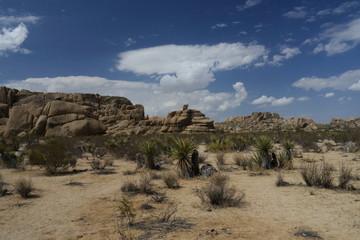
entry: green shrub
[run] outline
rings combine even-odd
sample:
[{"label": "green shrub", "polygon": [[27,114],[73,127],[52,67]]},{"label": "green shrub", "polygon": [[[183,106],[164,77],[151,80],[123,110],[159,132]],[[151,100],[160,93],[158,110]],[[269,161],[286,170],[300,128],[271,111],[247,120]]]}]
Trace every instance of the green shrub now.
[{"label": "green shrub", "polygon": [[71,146],[66,144],[66,140],[58,139],[51,139],[42,144],[35,145],[28,153],[29,159],[29,163],[32,165],[37,165],[44,168],[46,173],[49,175],[53,175],[66,170],[70,167],[75,167],[77,160],[72,155]]},{"label": "green shrub", "polygon": [[261,167],[265,169],[270,169],[271,167],[271,151],[273,147],[273,143],[271,139],[265,136],[262,136],[257,139],[255,147],[256,147],[258,155],[257,157],[261,156],[262,160]]},{"label": "green shrub", "polygon": [[177,159],[176,167],[177,166],[183,176],[193,176],[192,169],[191,154],[196,150],[197,146],[197,145],[194,140],[187,138],[176,138],[175,141],[174,145],[172,148],[171,153],[173,157]]},{"label": "green shrub", "polygon": [[135,208],[134,210],[133,204],[130,200],[124,197],[119,201],[118,207],[119,213],[120,211],[120,216],[126,219],[129,225],[131,225],[134,223],[136,215]]},{"label": "green shrub", "polygon": [[155,143],[153,142],[155,141],[148,140],[141,145],[140,149],[141,153],[145,156],[145,164],[146,168],[150,169],[154,169],[156,168],[155,163],[155,159],[159,154],[159,152]]}]

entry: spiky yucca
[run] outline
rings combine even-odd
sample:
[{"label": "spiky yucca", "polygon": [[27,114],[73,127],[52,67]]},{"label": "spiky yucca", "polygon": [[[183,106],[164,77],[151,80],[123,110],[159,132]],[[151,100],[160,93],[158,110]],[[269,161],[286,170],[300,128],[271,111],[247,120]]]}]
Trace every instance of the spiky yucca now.
[{"label": "spiky yucca", "polygon": [[285,152],[285,158],[287,161],[291,161],[293,157],[292,156],[292,151],[294,147],[294,143],[293,142],[289,140],[285,140],[282,144],[283,148],[284,146]]},{"label": "spiky yucca", "polygon": [[155,169],[155,158],[158,154],[158,150],[156,144],[152,141],[148,140],[141,145],[140,149],[141,153],[145,156],[146,159],[145,164],[147,168],[151,169]]},{"label": "spiky yucca", "polygon": [[273,147],[273,143],[271,139],[265,136],[261,136],[257,141],[256,144],[256,148],[258,153],[261,154],[262,158],[262,165],[261,163],[262,168],[266,169],[270,169],[271,157],[271,156],[270,152]]},{"label": "spiky yucca", "polygon": [[194,150],[196,150],[197,146],[197,145],[194,140],[187,138],[177,138],[173,147],[172,148],[171,155],[177,159],[177,163],[176,165],[183,175],[188,175],[191,170],[192,163],[191,162],[191,155]]}]

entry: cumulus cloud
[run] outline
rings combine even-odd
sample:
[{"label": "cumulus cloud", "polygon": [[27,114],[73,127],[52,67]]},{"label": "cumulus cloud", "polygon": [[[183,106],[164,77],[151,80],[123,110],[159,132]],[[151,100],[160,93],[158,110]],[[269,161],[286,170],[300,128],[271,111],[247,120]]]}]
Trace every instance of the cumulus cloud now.
[{"label": "cumulus cloud", "polygon": [[211,27],[211,29],[222,28],[228,27],[229,26],[225,23],[218,23],[220,24],[216,24]]},{"label": "cumulus cloud", "polygon": [[360,91],[360,69],[356,70],[351,70],[341,74],[342,75],[336,76],[332,76],[328,78],[321,78],[313,76],[314,77],[305,77],[298,80],[293,83],[293,86],[305,89],[307,90],[312,89],[316,91],[320,91],[320,90],[329,88],[341,90],[349,90]]},{"label": "cumulus cloud", "polygon": [[0,25],[10,25],[22,23],[28,23],[33,24],[37,23],[40,19],[40,17],[31,15],[27,15],[29,16],[0,16]]},{"label": "cumulus cloud", "polygon": [[129,51],[124,52],[119,54],[119,59],[116,68],[122,71],[129,71],[138,74],[153,76],[159,81],[159,87],[164,91],[188,91],[207,87],[209,83],[215,81],[214,73],[218,71],[231,70],[237,68],[250,66],[263,61],[267,56],[267,51],[263,45],[250,45],[246,46],[241,43],[222,43],[210,46],[206,45],[166,45]]},{"label": "cumulus cloud", "polygon": [[301,53],[300,49],[296,47],[295,48],[291,48],[287,47],[281,50],[281,55],[275,55],[273,56],[273,60],[268,63],[276,65],[281,65],[281,63],[285,60],[289,59]]},{"label": "cumulus cloud", "polygon": [[321,33],[319,38],[315,39],[319,41],[313,52],[318,53],[324,51],[326,52],[328,56],[334,55],[348,51],[354,48],[360,44],[360,18],[357,18],[347,23],[343,24],[336,25],[328,28],[322,33]]},{"label": "cumulus cloud", "polygon": [[277,99],[276,98],[271,96],[272,97],[268,97],[265,95],[263,95],[259,98],[254,100],[251,104],[257,105],[264,104],[270,104],[270,105],[275,107],[280,106],[285,106],[291,104],[295,99],[296,98],[290,97],[291,98],[284,97]]},{"label": "cumulus cloud", "polygon": [[355,1],[350,1],[352,2],[345,2],[339,5],[338,7],[334,8],[329,8],[321,10],[316,13],[316,15],[320,16],[335,15],[343,14],[343,13],[347,12],[353,8],[357,7],[360,5],[359,2]]},{"label": "cumulus cloud", "polygon": [[305,18],[307,16],[308,12],[306,11],[306,7],[304,6],[298,6],[300,7],[295,7],[294,10],[288,12],[282,15],[289,18],[299,19],[300,18]]},{"label": "cumulus cloud", "polygon": [[311,99],[309,97],[305,96],[304,97],[300,97],[295,100],[299,101],[308,101]]},{"label": "cumulus cloud", "polygon": [[196,90],[187,92],[183,91],[163,92],[159,84],[155,83],[135,82],[120,80],[110,80],[100,77],[78,76],[65,76],[67,77],[45,78],[29,78],[22,81],[18,81],[7,84],[8,87],[20,89],[27,89],[33,91],[56,92],[68,92],[97,93],[102,95],[121,96],[126,97],[134,103],[143,104],[148,115],[166,116],[169,111],[180,109],[185,104],[189,104],[191,108],[198,109],[210,116],[215,116],[220,112],[225,111],[238,106],[247,98],[247,92],[242,82],[234,83],[232,92],[226,92],[214,93],[207,90]]},{"label": "cumulus cloud", "polygon": [[242,11],[248,8],[254,7],[255,6],[261,3],[263,1],[261,0],[246,0],[244,4],[245,5],[238,5],[237,7],[239,11]]},{"label": "cumulus cloud", "polygon": [[0,56],[6,54],[6,52],[16,52],[25,53],[23,54],[29,53],[29,51],[20,47],[27,37],[28,35],[28,30],[25,25],[21,23],[17,27],[13,28],[3,28],[0,33]]},{"label": "cumulus cloud", "polygon": [[326,93],[324,96],[325,98],[329,98],[334,96],[336,95],[332,92],[328,92],[330,93]]}]

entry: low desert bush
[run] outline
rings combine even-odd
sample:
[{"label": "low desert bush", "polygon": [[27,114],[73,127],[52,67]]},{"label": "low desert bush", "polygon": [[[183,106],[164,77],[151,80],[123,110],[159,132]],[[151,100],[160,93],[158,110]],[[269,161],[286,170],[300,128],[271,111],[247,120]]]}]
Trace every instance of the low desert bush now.
[{"label": "low desert bush", "polygon": [[177,174],[175,173],[165,173],[164,175],[163,173],[162,179],[165,184],[167,187],[168,188],[179,188],[180,184],[179,183],[179,178]]},{"label": "low desert bush", "polygon": [[131,225],[134,223],[136,215],[135,208],[134,210],[133,204],[130,200],[124,197],[119,201],[118,208],[119,212],[121,217],[125,218],[128,224]]},{"label": "low desert bush", "polygon": [[344,189],[346,189],[348,185],[348,184],[352,178],[352,169],[348,167],[346,167],[343,163],[340,167],[340,171],[339,180],[338,178],[339,182],[338,187]]},{"label": "low desert bush", "polygon": [[66,144],[66,140],[58,139],[48,139],[45,143],[36,145],[28,152],[29,160],[30,165],[38,165],[44,168],[46,173],[49,175],[53,175],[59,172],[67,170],[70,167],[75,167],[77,161],[71,153],[71,146],[68,144]]},{"label": "low desert bush", "polygon": [[157,203],[161,203],[165,201],[167,197],[166,194],[162,193],[157,193],[155,194],[151,197],[153,201]]},{"label": "low desert bush", "polygon": [[218,164],[220,165],[224,165],[225,163],[225,156],[224,158],[225,154],[222,152],[218,152],[215,157],[217,161]]},{"label": "low desert bush", "polygon": [[178,205],[173,203],[171,203],[159,214],[158,219],[158,221],[161,223],[169,222],[169,221],[173,215],[177,212],[177,209]]},{"label": "low desert bush", "polygon": [[17,192],[18,193],[24,198],[28,198],[30,194],[34,189],[33,184],[31,180],[32,179],[28,179],[23,178],[19,179],[14,183],[14,187]]},{"label": "low desert bush", "polygon": [[212,205],[223,207],[229,207],[227,206],[234,207],[240,205],[245,195],[244,193],[240,193],[233,187],[228,185],[228,177],[220,173],[218,173],[211,176],[207,185],[197,191],[197,194],[200,199],[202,203]]},{"label": "low desert bush", "polygon": [[253,163],[250,158],[240,154],[235,154],[233,157],[234,163],[238,166],[242,167],[243,169],[244,170],[248,170],[246,169],[252,170],[253,168]]},{"label": "low desert bush", "polygon": [[333,178],[332,176],[333,166],[329,164],[324,162],[320,165],[315,164],[317,163],[312,162],[310,163],[304,163],[301,170],[301,174],[303,179],[308,186],[317,186],[327,188],[331,188],[333,185]]},{"label": "low desert bush", "polygon": [[121,191],[126,192],[139,192],[139,189],[137,185],[134,181],[126,181],[126,183],[125,181],[121,187]]},{"label": "low desert bush", "polygon": [[4,187],[6,184],[3,179],[2,175],[0,173],[0,197],[3,196],[5,196],[7,194],[8,190],[5,188]]},{"label": "low desert bush", "polygon": [[284,180],[284,177],[282,173],[280,172],[279,171],[277,178],[275,182],[276,186],[286,186],[290,184]]},{"label": "low desert bush", "polygon": [[318,239],[323,239],[318,233],[318,232],[311,230],[310,227],[304,226],[300,226],[302,227],[299,227],[297,231],[294,234],[294,236],[298,236],[307,238]]},{"label": "low desert bush", "polygon": [[198,158],[198,162],[200,163],[204,163],[206,161],[207,157],[208,156],[204,153],[200,153]]},{"label": "low desert bush", "polygon": [[151,182],[152,180],[150,175],[148,174],[143,174],[138,178],[137,182],[131,181],[126,181],[121,187],[121,191],[126,192],[139,193],[148,194],[152,194],[154,193],[153,186]]}]

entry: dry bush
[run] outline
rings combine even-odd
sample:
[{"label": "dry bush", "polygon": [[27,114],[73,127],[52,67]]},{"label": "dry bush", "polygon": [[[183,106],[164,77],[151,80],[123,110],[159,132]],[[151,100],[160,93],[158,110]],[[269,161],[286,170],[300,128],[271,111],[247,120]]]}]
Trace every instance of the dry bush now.
[{"label": "dry bush", "polygon": [[3,181],[3,178],[1,174],[0,175],[0,197],[3,196],[5,196],[7,194],[8,190],[5,188],[3,187],[7,184]]},{"label": "dry bush", "polygon": [[198,190],[197,194],[200,199],[202,203],[207,204],[223,207],[233,207],[238,206],[241,204],[245,194],[237,191],[234,187],[228,185],[228,177],[220,173],[212,175],[209,179],[209,183],[204,186],[203,188]]},{"label": "dry bush", "polygon": [[133,193],[139,192],[139,189],[137,185],[134,181],[126,181],[121,187],[121,191],[126,192],[135,192]]},{"label": "dry bush", "polygon": [[30,194],[34,189],[31,179],[28,179],[23,178],[19,179],[14,183],[14,187],[17,192],[24,198],[28,198],[30,195]]},{"label": "dry bush", "polygon": [[208,156],[204,153],[200,153],[198,158],[198,162],[200,163],[204,163],[206,161],[207,157]]},{"label": "dry bush", "polygon": [[152,183],[152,179],[150,175],[148,174],[143,174],[139,177],[138,181],[138,185],[139,191],[140,193],[149,194],[153,194],[154,192]]},{"label": "dry bush", "polygon": [[284,177],[282,173],[280,172],[279,171],[277,178],[276,183],[275,181],[276,186],[286,186],[290,184],[284,180]]},{"label": "dry bush", "polygon": [[225,157],[224,159],[225,154],[222,152],[218,152],[215,157],[217,161],[218,164],[220,165],[224,165],[225,163]]},{"label": "dry bush", "polygon": [[300,226],[302,227],[299,227],[297,231],[294,234],[294,236],[299,236],[307,238],[319,239],[323,239],[318,233],[318,232],[311,230],[309,227],[305,226]]},{"label": "dry bush", "polygon": [[164,202],[167,197],[166,194],[162,193],[157,193],[152,196],[152,200],[157,203],[161,203]]},{"label": "dry bush", "polygon": [[338,186],[339,188],[346,189],[350,180],[352,179],[352,169],[347,167],[343,164],[340,167],[339,183]]},{"label": "dry bush", "polygon": [[180,184],[179,182],[179,178],[177,174],[175,173],[165,173],[164,175],[163,173],[162,179],[165,184],[168,188],[179,188]]},{"label": "dry bush", "polygon": [[173,203],[171,203],[163,210],[164,211],[160,213],[158,217],[158,221],[162,223],[166,222],[170,222],[169,221],[173,215],[177,212],[177,209],[178,205]]},{"label": "dry bush", "polygon": [[250,158],[240,154],[235,154],[233,158],[234,162],[237,166],[239,166],[243,168],[243,170],[248,170],[246,169],[252,170],[253,168],[253,163]]},{"label": "dry bush", "polygon": [[134,223],[136,215],[135,208],[134,210],[133,204],[130,200],[124,197],[119,201],[118,209],[121,217],[125,218],[128,224],[131,225]]},{"label": "dry bush", "polygon": [[313,162],[303,164],[301,171],[301,174],[303,179],[308,186],[318,186],[326,188],[331,188],[333,185],[333,180],[332,173],[333,169],[334,169],[332,165],[324,162],[319,166]]}]

